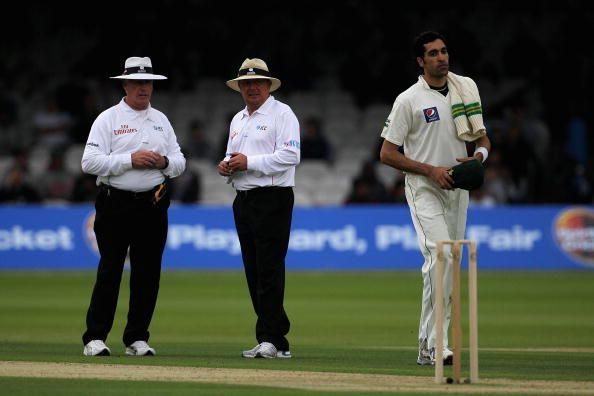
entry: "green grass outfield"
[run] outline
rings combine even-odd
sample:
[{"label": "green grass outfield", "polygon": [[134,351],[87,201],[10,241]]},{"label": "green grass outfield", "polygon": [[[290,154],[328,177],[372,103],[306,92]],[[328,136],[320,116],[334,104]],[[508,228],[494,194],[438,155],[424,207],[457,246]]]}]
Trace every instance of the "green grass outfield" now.
[{"label": "green grass outfield", "polygon": [[[121,339],[128,302],[128,275],[124,278],[114,327],[107,341],[112,350],[112,357],[90,358],[82,356],[81,334],[94,279],[94,272],[4,272],[0,273],[0,361],[22,361],[174,366],[232,369],[258,369],[372,374],[427,377],[427,383],[432,384],[433,368],[416,366],[418,317],[420,312],[421,272],[291,272],[287,273],[286,309],[292,322],[289,338],[294,359],[257,360],[240,358],[240,351],[255,346],[254,329],[255,319],[242,272],[188,272],[168,271],[163,273],[159,298],[151,329],[150,344],[157,349],[158,356],[144,358],[124,356]],[[572,381],[591,381],[590,391],[594,394],[594,270],[565,272],[479,272],[479,354],[481,379]],[[205,394],[238,395],[257,394],[266,395],[329,394],[320,390],[283,389],[258,386],[172,382],[8,377],[0,375],[0,395],[132,395],[186,395]],[[468,327],[465,321],[463,330],[466,344]],[[465,358],[463,374],[468,376]],[[466,300],[463,312],[466,320]]]}]

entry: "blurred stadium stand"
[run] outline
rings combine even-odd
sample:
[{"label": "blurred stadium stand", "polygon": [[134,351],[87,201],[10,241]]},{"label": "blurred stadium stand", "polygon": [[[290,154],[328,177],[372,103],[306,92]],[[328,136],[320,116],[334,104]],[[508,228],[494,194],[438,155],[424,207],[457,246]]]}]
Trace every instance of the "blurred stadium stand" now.
[{"label": "blurred stadium stand", "polygon": [[[485,190],[477,194],[477,205],[485,194],[497,203],[592,203],[593,168],[592,145],[587,132],[592,123],[592,113],[587,111],[594,82],[594,59],[583,49],[585,33],[594,21],[593,14],[583,1],[534,3],[530,11],[510,10],[505,2],[478,2],[462,5],[427,2],[407,5],[407,10],[388,2],[349,1],[343,2],[303,2],[281,6],[265,1],[258,4],[264,24],[255,28],[243,18],[255,12],[240,7],[229,13],[226,5],[208,1],[160,2],[149,8],[107,1],[96,13],[85,13],[85,19],[70,18],[65,5],[49,5],[39,1],[28,2],[19,15],[0,26],[3,36],[15,38],[1,42],[0,76],[0,189],[6,188],[8,174],[15,164],[26,168],[27,179],[33,183],[45,174],[53,150],[42,143],[33,123],[49,94],[55,96],[59,109],[74,119],[69,128],[70,144],[56,149],[64,153],[65,168],[75,178],[80,176],[80,158],[91,123],[99,112],[117,103],[123,95],[120,84],[107,78],[118,73],[126,56],[151,56],[156,70],[170,79],[156,84],[152,104],[170,118],[182,146],[190,143],[190,121],[197,119],[203,123],[213,156],[209,158],[189,158],[188,165],[200,175],[201,192],[195,201],[201,204],[231,204],[234,192],[215,172],[220,143],[228,127],[228,116],[244,107],[240,96],[224,86],[245,57],[263,57],[284,85],[274,95],[291,106],[302,123],[311,116],[321,120],[323,131],[334,149],[334,161],[303,160],[297,171],[296,203],[302,206],[343,205],[364,163],[372,160],[380,180],[388,189],[402,177],[398,172],[376,162],[379,135],[396,95],[416,81],[416,70],[410,47],[415,34],[430,28],[444,33],[450,46],[452,70],[473,77],[479,85],[494,151],[487,164],[490,170]],[[100,22],[114,18],[113,6],[127,26],[139,26],[132,31],[106,27]],[[531,154],[519,159],[499,148],[510,147],[516,141]],[[27,167],[16,159],[24,152],[28,154]],[[511,140],[514,129],[519,129],[520,140]]]}]

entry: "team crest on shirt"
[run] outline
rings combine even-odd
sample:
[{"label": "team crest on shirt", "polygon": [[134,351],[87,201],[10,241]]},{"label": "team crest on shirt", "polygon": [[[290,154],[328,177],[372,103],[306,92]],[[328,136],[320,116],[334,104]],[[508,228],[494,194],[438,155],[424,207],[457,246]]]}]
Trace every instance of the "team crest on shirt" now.
[{"label": "team crest on shirt", "polygon": [[426,122],[429,123],[440,120],[439,114],[437,108],[435,107],[431,107],[429,108],[423,109],[423,112]]}]

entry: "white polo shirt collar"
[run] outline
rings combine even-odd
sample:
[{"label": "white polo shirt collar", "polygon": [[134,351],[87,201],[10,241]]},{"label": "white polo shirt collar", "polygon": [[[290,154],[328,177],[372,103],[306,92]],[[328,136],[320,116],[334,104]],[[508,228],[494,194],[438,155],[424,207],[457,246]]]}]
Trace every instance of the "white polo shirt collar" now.
[{"label": "white polo shirt collar", "polygon": [[[258,113],[264,115],[265,115],[270,113],[270,109],[273,105],[275,99],[273,95],[269,95],[267,99],[258,109],[254,111],[254,113]],[[242,113],[242,119],[250,116],[248,110],[246,105]]]},{"label": "white polo shirt collar", "polygon": [[121,102],[120,102],[122,110],[127,113],[128,113],[134,116],[133,117],[145,119],[152,121],[155,121],[150,116],[152,112],[152,107],[149,102],[149,104],[147,108],[143,110],[136,110],[134,109],[122,98]]}]

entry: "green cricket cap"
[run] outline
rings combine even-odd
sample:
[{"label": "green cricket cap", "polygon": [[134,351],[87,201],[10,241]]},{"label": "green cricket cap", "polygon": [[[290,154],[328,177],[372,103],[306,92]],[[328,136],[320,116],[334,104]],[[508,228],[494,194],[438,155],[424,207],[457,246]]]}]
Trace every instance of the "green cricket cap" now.
[{"label": "green cricket cap", "polygon": [[458,188],[468,190],[472,190],[480,188],[483,184],[484,180],[484,168],[481,162],[477,160],[471,160],[459,164],[451,168],[449,172],[454,181],[454,188]]}]

